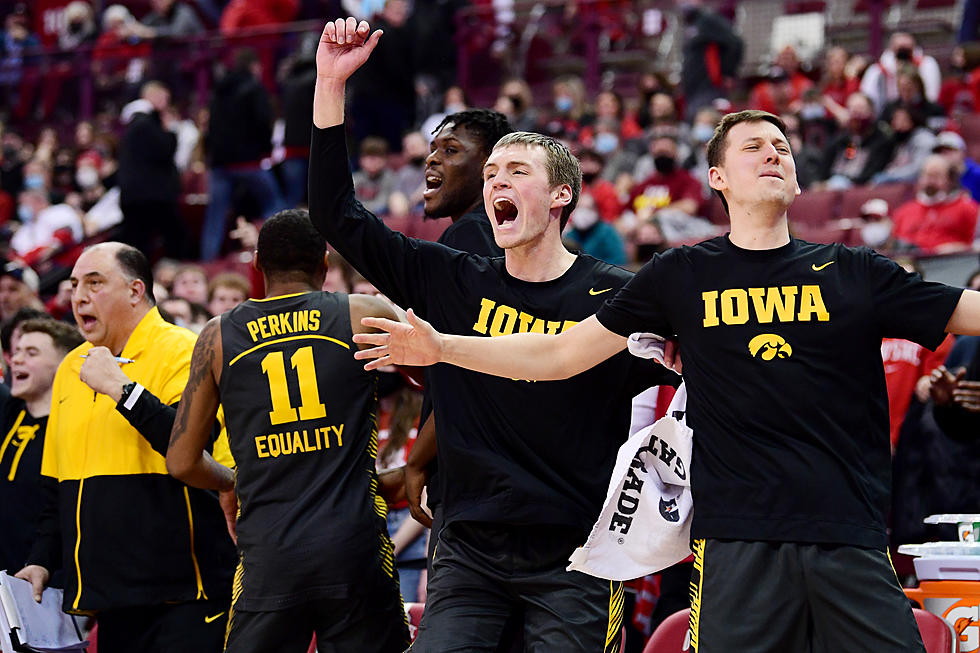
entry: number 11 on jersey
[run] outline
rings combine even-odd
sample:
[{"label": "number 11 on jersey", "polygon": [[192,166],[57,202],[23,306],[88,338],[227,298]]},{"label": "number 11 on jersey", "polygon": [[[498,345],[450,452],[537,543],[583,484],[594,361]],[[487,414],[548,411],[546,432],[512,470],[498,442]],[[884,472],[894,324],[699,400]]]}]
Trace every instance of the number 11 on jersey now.
[{"label": "number 11 on jersey", "polygon": [[291,366],[296,371],[299,383],[301,403],[298,410],[292,406],[289,393],[283,352],[271,352],[262,359],[261,368],[268,378],[273,411],[269,412],[270,424],[277,425],[292,422],[319,419],[326,416],[325,404],[320,403],[312,346],[306,346],[297,350],[290,358]]}]

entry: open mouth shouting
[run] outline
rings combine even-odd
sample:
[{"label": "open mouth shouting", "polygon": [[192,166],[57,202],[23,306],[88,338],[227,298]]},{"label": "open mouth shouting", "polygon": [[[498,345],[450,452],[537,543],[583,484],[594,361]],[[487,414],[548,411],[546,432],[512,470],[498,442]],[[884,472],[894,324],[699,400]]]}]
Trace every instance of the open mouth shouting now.
[{"label": "open mouth shouting", "polygon": [[494,215],[495,220],[498,227],[514,221],[518,215],[518,210],[516,204],[508,198],[499,197],[493,201]]},{"label": "open mouth shouting", "polygon": [[96,325],[97,320],[94,316],[90,315],[82,314],[77,315],[80,328],[84,331],[88,331]]},{"label": "open mouth shouting", "polygon": [[426,172],[425,177],[425,189],[423,192],[423,198],[428,199],[435,195],[441,187],[443,183],[443,178],[439,175],[430,172]]}]

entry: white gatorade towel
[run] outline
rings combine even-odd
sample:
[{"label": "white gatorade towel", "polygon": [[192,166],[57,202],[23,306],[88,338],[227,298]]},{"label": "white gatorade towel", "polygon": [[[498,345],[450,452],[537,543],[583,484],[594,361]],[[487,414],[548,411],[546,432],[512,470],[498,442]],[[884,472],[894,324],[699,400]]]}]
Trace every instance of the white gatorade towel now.
[{"label": "white gatorade towel", "polygon": [[690,488],[690,472],[693,432],[686,424],[686,386],[681,383],[665,416],[637,432],[620,448],[603,508],[586,543],[572,553],[568,569],[611,580],[630,580],[659,571],[683,560],[690,554],[690,525],[694,508]]}]

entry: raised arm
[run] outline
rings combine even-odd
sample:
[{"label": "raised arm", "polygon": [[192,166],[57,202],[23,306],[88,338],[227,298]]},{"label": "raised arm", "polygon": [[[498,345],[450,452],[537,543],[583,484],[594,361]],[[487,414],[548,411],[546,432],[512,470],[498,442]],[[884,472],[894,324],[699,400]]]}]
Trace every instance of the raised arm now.
[{"label": "raised arm", "polygon": [[946,332],[959,335],[980,335],[980,292],[969,290],[964,290],[946,326]]},{"label": "raised arm", "polygon": [[368,58],[380,39],[383,32],[378,30],[371,34],[369,24],[365,21],[358,22],[354,17],[328,22],[323,30],[316,55],[317,76],[315,86],[313,121],[315,126],[321,129],[341,124],[344,120],[344,102],[346,82],[349,78]]},{"label": "raised arm", "polygon": [[409,308],[407,324],[375,318],[365,318],[363,325],[380,328],[387,333],[354,335],[354,342],[377,345],[373,348],[354,353],[356,359],[375,359],[364,366],[370,370],[389,364],[412,365],[430,365],[443,362],[476,371],[503,377],[531,380],[556,380],[568,378],[589,369],[625,348],[627,339],[606,329],[594,315],[558,335],[523,333],[491,338],[440,334]]},{"label": "raised arm", "polygon": [[233,490],[235,483],[234,471],[216,462],[205,450],[210,438],[219,403],[219,397],[216,370],[222,359],[222,347],[219,316],[211,320],[202,331],[194,348],[189,378],[179,405],[166,457],[167,470],[174,477],[190,486],[223,491]]}]

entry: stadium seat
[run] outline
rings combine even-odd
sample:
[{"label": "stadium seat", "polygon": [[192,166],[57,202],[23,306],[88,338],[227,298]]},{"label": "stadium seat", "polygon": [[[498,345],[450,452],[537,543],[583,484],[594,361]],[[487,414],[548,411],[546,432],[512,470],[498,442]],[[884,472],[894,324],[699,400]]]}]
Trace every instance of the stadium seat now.
[{"label": "stadium seat", "polygon": [[843,190],[839,205],[841,218],[853,218],[860,217],[860,209],[867,200],[877,198],[885,200],[888,204],[889,209],[892,213],[914,193],[912,184],[902,183],[858,186]]},{"label": "stadium seat", "polygon": [[793,236],[810,242],[827,244],[838,243],[854,246],[862,244],[860,236],[860,230],[849,224],[840,224],[845,221],[834,220],[822,225],[791,224],[791,232]]},{"label": "stadium seat", "polygon": [[690,641],[688,633],[689,629],[690,609],[685,609],[671,615],[659,625],[645,645],[642,653],[681,653],[689,650]]},{"label": "stadium seat", "polygon": [[958,649],[957,638],[948,622],[933,613],[917,608],[912,608],[927,653],[956,653]]},{"label": "stadium seat", "polygon": [[840,192],[835,190],[820,190],[816,191],[808,191],[797,197],[788,210],[789,221],[809,225],[822,225],[836,218],[836,210],[839,204]]}]

